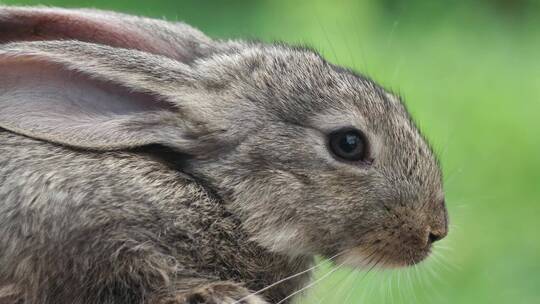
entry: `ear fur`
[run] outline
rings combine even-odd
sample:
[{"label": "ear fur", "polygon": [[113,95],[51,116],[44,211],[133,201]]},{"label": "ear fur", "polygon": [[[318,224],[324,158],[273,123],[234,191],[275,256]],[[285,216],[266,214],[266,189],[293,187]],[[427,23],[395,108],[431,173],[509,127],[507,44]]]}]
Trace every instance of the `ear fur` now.
[{"label": "ear fur", "polygon": [[121,48],[132,49],[167,57],[187,63],[213,52],[217,46],[212,40],[199,31],[183,23],[174,23],[158,20],[90,9],[68,9],[37,7],[0,7],[0,43],[24,41],[71,40],[100,44]]},{"label": "ear fur", "polygon": [[188,96],[196,95],[190,85],[192,72],[190,67],[177,61],[142,52],[74,41],[47,41],[5,44],[0,47],[0,127],[26,136],[75,147],[99,150],[112,150],[136,147],[151,144],[162,144],[187,153],[197,154],[208,149],[214,142],[216,130],[210,130],[205,123],[185,116],[176,103],[184,93]]}]

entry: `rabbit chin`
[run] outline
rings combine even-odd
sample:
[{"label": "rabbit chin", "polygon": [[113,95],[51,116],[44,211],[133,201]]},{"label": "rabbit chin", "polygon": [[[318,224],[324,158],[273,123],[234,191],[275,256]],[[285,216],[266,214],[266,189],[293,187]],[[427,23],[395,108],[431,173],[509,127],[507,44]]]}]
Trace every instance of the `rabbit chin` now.
[{"label": "rabbit chin", "polygon": [[376,267],[386,269],[391,269],[405,267],[417,264],[424,260],[430,253],[430,248],[413,252],[405,249],[401,251],[389,251],[382,248],[367,250],[362,245],[351,249],[336,259],[336,265],[342,265],[354,268],[369,269]]}]

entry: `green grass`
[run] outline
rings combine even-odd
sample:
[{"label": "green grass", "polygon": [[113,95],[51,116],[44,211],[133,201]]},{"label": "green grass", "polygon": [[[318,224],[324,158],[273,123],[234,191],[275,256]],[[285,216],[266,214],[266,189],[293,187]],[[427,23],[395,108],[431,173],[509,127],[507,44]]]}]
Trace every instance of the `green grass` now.
[{"label": "green grass", "polygon": [[[416,120],[433,143],[441,158],[445,174],[448,207],[451,219],[450,237],[442,241],[433,258],[413,269],[394,271],[374,271],[368,274],[341,270],[330,275],[305,293],[304,303],[373,303],[506,303],[521,304],[540,303],[540,128],[540,22],[540,12],[534,17],[533,7],[511,14],[479,4],[472,5],[462,1],[449,8],[414,1],[415,5],[399,7],[398,11],[388,12],[375,1],[303,1],[225,2],[187,1],[182,4],[171,1],[4,1],[4,3],[40,3],[69,6],[91,6],[188,21],[215,37],[255,37],[270,41],[276,39],[313,45],[332,61],[365,73],[389,88],[403,95]],[[332,269],[326,266],[318,272],[319,278]]]}]

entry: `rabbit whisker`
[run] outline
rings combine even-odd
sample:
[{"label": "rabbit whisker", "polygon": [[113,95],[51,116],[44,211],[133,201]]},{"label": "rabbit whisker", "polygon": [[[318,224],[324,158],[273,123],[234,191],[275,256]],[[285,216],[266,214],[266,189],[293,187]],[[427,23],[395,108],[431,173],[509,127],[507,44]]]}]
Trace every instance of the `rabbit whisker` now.
[{"label": "rabbit whisker", "polygon": [[[298,290],[292,293],[275,304],[280,304],[284,302],[290,298],[314,286],[319,283],[338,270],[347,263],[347,259],[341,263],[332,270],[328,272],[323,275],[318,279]],[[379,250],[375,250],[365,259],[367,260],[369,259],[368,265],[372,262],[373,258]],[[368,271],[368,273],[381,261],[383,257],[382,257],[377,260],[377,261]]]},{"label": "rabbit whisker", "polygon": [[278,302],[275,304],[280,304],[299,293],[304,291],[312,287],[318,283],[325,279],[330,275],[340,269],[345,263],[346,262],[344,262],[339,265],[326,273],[318,279],[298,290],[290,294],[289,295]]},{"label": "rabbit whisker", "polygon": [[[353,283],[353,286],[358,284],[363,281],[363,280],[368,274],[377,264],[377,263],[381,261],[383,257],[382,257],[373,265],[372,265],[364,275],[365,276],[360,277],[360,280],[358,280],[361,273],[362,272],[358,272]],[[374,250],[367,258],[366,256],[366,260],[369,259],[368,263],[366,264],[369,265],[373,260],[374,254],[378,252],[378,250]],[[353,287],[348,293],[343,303],[347,303],[347,301],[350,297],[352,294]]]},{"label": "rabbit whisker", "polygon": [[329,258],[325,259],[319,263],[313,266],[308,269],[302,271],[288,277],[284,278],[265,287],[242,298],[234,302],[233,304],[241,303],[243,301],[249,298],[265,291],[275,286],[306,273],[311,271],[320,267],[325,263],[331,261],[336,258],[348,251],[349,250],[344,250],[334,255]]},{"label": "rabbit whisker", "polygon": [[[345,287],[350,280],[350,278],[354,276],[354,277],[356,281],[356,277],[361,273],[353,269],[353,271],[343,280],[341,280],[332,286],[332,291],[336,286],[341,284],[340,288],[337,290],[336,294],[339,294],[344,286],[345,284]],[[372,252],[362,259],[365,261],[371,258],[375,254],[377,250],[372,250]],[[320,299],[319,304],[323,302],[330,294],[331,293],[327,293],[324,297]],[[365,251],[366,251],[373,248],[368,247]]]}]

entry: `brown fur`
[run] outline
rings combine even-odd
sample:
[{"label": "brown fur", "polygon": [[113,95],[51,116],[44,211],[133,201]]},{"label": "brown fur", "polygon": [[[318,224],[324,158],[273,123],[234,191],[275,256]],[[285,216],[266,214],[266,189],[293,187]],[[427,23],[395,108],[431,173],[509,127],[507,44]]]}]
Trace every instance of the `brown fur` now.
[{"label": "brown fur", "polygon": [[[309,268],[317,254],[329,257],[340,254],[336,261],[358,267],[378,265],[393,267],[418,263],[429,254],[432,242],[447,235],[447,220],[440,167],[429,145],[415,126],[400,99],[363,76],[330,64],[310,49],[274,44],[239,41],[215,41],[186,25],[97,11],[29,8],[0,8],[0,90],[0,302],[37,304],[206,303],[278,303],[303,286],[310,277],[307,272],[255,295],[250,294]],[[328,134],[345,126],[363,130],[370,148],[370,162],[349,163],[334,158],[328,148]],[[99,26],[105,28],[96,36],[90,34]]]}]

